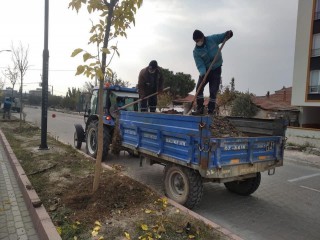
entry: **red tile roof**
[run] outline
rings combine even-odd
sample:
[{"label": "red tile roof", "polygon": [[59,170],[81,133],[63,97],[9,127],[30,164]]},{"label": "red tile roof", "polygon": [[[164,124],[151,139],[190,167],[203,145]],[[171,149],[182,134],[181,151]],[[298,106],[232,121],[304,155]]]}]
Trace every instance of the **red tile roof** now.
[{"label": "red tile roof", "polygon": [[299,111],[299,108],[295,107],[291,105],[292,87],[288,87],[288,88],[283,87],[281,90],[275,91],[275,93],[264,96],[256,96],[252,97],[252,101],[259,107],[265,110],[282,111],[280,110],[285,111],[285,110],[290,111]]}]

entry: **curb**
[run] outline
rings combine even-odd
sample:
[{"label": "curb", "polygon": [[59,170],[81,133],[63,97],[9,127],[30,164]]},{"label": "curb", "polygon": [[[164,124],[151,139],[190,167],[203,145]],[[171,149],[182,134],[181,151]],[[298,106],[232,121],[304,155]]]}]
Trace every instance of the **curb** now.
[{"label": "curb", "polygon": [[3,145],[9,161],[16,178],[21,191],[25,202],[31,217],[32,221],[40,239],[43,240],[62,240],[56,229],[50,217],[37,194],[19,162],[14,153],[10,145],[0,128],[0,141]]}]

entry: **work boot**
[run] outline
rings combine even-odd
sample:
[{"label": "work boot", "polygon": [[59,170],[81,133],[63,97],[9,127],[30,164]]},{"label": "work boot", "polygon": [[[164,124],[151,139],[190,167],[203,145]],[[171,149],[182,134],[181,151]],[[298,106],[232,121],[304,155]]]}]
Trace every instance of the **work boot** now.
[{"label": "work boot", "polygon": [[191,114],[193,115],[203,115],[204,111],[203,107],[199,108],[198,107],[196,111]]}]

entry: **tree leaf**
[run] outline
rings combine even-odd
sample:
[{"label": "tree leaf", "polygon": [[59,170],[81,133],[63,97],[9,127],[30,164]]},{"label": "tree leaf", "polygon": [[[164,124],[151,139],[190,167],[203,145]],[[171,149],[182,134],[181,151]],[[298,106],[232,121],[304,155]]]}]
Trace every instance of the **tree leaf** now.
[{"label": "tree leaf", "polygon": [[71,57],[74,57],[78,54],[84,50],[80,48],[77,49],[75,49],[72,54]]},{"label": "tree leaf", "polygon": [[88,59],[92,58],[92,55],[90,53],[87,53],[83,54],[83,60],[85,63]]},{"label": "tree leaf", "polygon": [[110,54],[110,52],[108,48],[102,48],[101,51],[106,54]]},{"label": "tree leaf", "polygon": [[81,65],[80,64],[77,68],[77,71],[75,75],[79,75],[83,73],[85,69],[85,66]]}]

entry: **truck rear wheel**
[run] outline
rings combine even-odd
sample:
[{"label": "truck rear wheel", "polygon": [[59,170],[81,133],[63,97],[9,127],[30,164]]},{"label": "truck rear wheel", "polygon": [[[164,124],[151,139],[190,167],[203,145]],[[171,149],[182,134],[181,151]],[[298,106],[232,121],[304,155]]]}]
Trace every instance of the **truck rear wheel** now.
[{"label": "truck rear wheel", "polygon": [[199,203],[202,197],[203,192],[203,188],[202,179],[199,173],[191,169],[185,167],[174,165],[167,165],[164,170],[164,184],[165,192],[166,196],[178,203],[183,205],[188,208],[191,209]]},{"label": "truck rear wheel", "polygon": [[[98,121],[94,121],[89,124],[87,131],[86,142],[86,148],[87,154],[96,159],[98,147]],[[111,140],[111,138],[109,130],[107,126],[104,126],[103,135],[103,147],[102,160],[105,160],[107,157]]]},{"label": "truck rear wheel", "polygon": [[259,171],[256,176],[257,177],[250,178],[243,180],[239,181],[235,181],[224,183],[225,187],[231,192],[244,196],[247,196],[255,192],[258,188],[260,184],[261,180],[261,174]]}]

